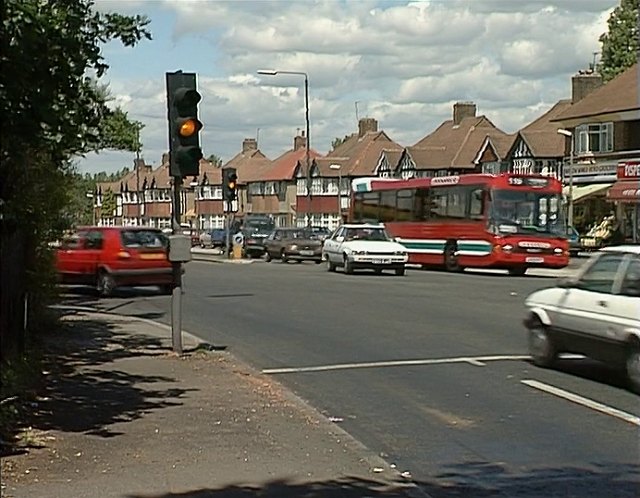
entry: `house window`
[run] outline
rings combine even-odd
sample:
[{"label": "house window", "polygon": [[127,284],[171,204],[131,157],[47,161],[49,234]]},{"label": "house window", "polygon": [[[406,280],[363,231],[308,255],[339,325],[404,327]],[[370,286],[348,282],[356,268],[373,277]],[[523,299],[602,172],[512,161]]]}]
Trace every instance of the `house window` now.
[{"label": "house window", "polygon": [[306,196],[307,194],[307,183],[305,178],[298,178],[296,184],[296,190],[297,196]]},{"label": "house window", "polygon": [[277,183],[275,182],[267,182],[263,185],[265,185],[264,190],[264,195],[276,195],[277,193]]},{"label": "house window", "polygon": [[613,123],[602,123],[579,125],[575,130],[575,145],[577,153],[594,153],[611,152],[613,149]]},{"label": "house window", "polygon": [[316,195],[320,195],[322,193],[323,189],[323,179],[321,178],[316,177],[312,179],[312,186],[311,188],[312,194]]}]

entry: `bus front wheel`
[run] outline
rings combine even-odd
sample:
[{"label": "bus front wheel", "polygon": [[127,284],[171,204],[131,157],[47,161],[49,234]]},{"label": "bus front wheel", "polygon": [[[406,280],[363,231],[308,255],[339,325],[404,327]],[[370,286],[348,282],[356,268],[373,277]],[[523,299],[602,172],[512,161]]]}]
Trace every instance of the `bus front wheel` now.
[{"label": "bus front wheel", "polygon": [[460,272],[463,268],[459,265],[458,260],[456,247],[455,243],[450,242],[446,244],[444,251],[444,265],[447,271],[454,272]]}]

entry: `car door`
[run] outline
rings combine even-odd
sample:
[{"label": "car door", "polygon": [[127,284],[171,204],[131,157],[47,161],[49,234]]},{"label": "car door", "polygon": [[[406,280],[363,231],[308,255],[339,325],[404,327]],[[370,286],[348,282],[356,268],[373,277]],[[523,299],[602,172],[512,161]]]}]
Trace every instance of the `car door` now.
[{"label": "car door", "polygon": [[81,253],[84,249],[85,240],[84,237],[84,232],[78,232],[63,240],[61,246],[57,251],[56,256],[56,265],[58,273],[62,276],[64,280],[70,283],[75,283],[81,280]]},{"label": "car door", "polygon": [[327,258],[330,262],[338,263],[342,261],[339,252],[341,243],[344,239],[345,228],[343,227],[338,228],[331,237],[325,241],[324,246],[324,251]]},{"label": "car door", "polygon": [[625,253],[603,253],[579,278],[571,287],[566,289],[564,294],[555,313],[555,326],[575,334],[587,336],[593,339],[601,339],[609,336],[612,317],[611,305],[614,289],[618,286],[621,277],[620,270],[625,258]]},{"label": "car door", "polygon": [[620,280],[620,288],[610,296],[608,300],[608,307],[611,315],[611,319],[607,333],[609,338],[619,341],[625,341],[629,333],[640,333],[640,256],[628,254],[622,266],[623,270],[623,274]]}]

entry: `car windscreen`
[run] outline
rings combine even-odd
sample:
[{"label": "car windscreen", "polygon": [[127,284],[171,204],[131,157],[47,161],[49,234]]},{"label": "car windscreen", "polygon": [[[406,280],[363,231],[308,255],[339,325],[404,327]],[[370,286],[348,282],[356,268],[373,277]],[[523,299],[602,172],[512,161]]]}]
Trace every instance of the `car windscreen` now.
[{"label": "car windscreen", "polygon": [[346,240],[356,240],[379,241],[386,241],[390,240],[385,230],[381,228],[370,228],[348,228],[346,234]]},{"label": "car windscreen", "polygon": [[159,231],[153,230],[123,230],[121,233],[121,239],[124,246],[128,248],[142,248],[153,249],[166,248],[168,244],[168,238]]}]

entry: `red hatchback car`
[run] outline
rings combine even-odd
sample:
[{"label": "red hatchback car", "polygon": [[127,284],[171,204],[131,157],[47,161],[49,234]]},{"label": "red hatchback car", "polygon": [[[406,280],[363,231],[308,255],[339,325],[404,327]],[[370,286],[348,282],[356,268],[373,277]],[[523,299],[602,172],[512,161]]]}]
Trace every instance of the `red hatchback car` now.
[{"label": "red hatchback car", "polygon": [[170,293],[172,288],[172,266],[167,257],[168,239],[160,230],[147,227],[86,227],[80,229],[62,242],[56,253],[56,267],[61,283],[94,285],[101,296],[109,296],[117,286],[160,286],[163,292]]}]

